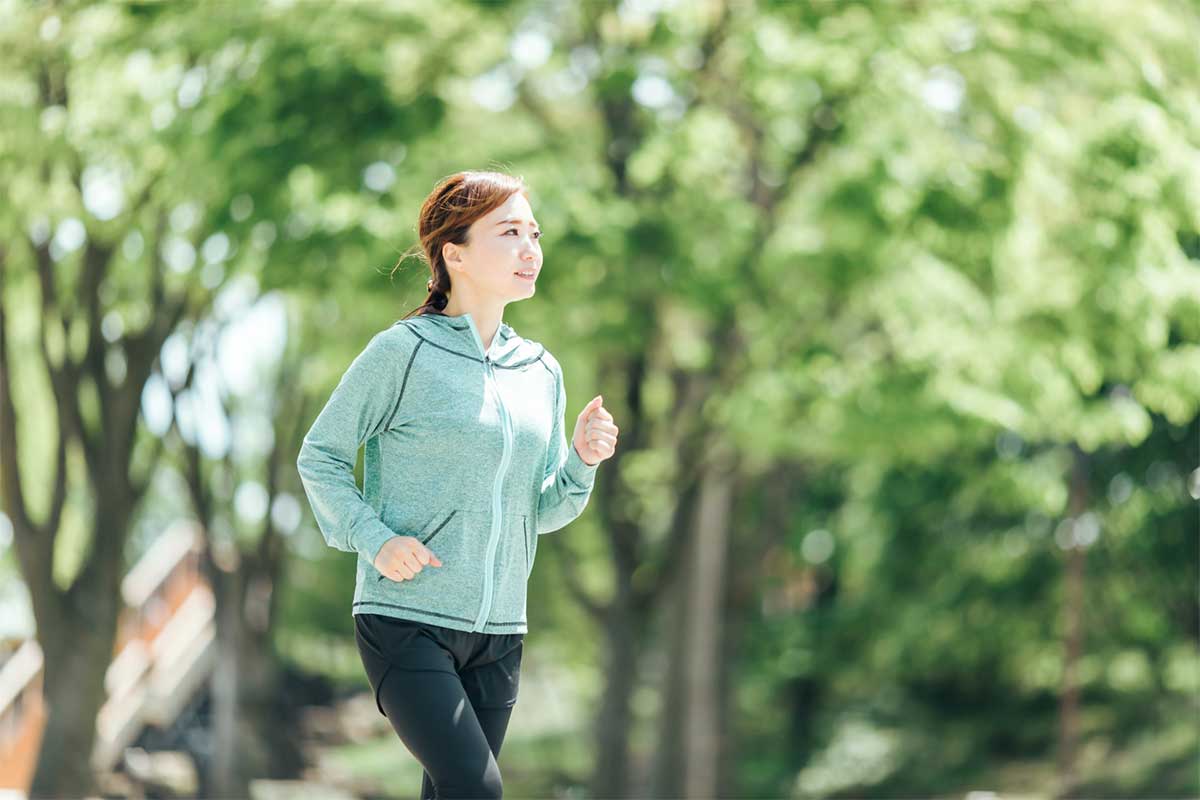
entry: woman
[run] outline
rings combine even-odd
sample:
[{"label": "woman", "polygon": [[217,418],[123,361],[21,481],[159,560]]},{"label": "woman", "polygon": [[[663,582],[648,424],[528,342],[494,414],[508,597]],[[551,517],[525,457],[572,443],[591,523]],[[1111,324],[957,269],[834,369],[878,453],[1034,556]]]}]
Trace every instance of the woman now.
[{"label": "woman", "polygon": [[[542,261],[539,232],[522,180],[497,172],[461,172],[444,179],[424,201],[418,222],[422,255],[432,271],[426,303],[373,337],[348,368],[304,439],[296,465],[321,532],[330,546],[359,555],[352,611],[359,651],[379,709],[425,770],[421,798],[502,797],[502,780],[496,761],[516,698],[526,618],[526,587],[540,535],[559,530],[583,513],[599,462],[614,455],[618,428],[597,395],[578,413],[569,446],[564,427],[566,398],[561,366],[542,344],[523,338],[501,320],[506,304],[533,296]],[[359,447],[365,444],[364,488],[360,494],[353,473]]]}]

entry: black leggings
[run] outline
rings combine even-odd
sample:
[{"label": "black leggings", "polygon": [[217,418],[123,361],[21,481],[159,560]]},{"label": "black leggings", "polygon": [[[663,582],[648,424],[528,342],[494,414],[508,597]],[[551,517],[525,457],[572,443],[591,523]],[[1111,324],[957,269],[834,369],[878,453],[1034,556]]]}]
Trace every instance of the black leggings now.
[{"label": "black leggings", "polygon": [[502,798],[502,782],[497,760],[517,695],[524,635],[469,632],[376,614],[355,614],[355,639],[380,712],[387,718],[403,743],[424,768],[420,800],[451,798]]}]

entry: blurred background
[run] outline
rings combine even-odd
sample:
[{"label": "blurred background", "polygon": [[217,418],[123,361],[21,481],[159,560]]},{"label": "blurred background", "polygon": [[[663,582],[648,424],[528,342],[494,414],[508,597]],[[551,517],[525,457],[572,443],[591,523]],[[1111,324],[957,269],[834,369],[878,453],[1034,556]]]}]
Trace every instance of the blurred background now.
[{"label": "blurred background", "polygon": [[988,0],[984,2],[729,0],[85,3],[0,1],[0,787],[17,796],[411,798],[422,772],[375,707],[351,634],[354,556],[325,546],[294,470],[300,439],[365,342],[423,301],[428,268],[409,257],[420,202],[442,176],[464,169],[501,169],[526,178],[544,234],[545,267],[535,298],[508,306],[504,321],[553,350],[564,365],[571,408],[602,392],[622,434],[582,518],[544,541],[532,577],[521,693],[500,759],[507,796],[572,798],[1197,797],[1200,784],[1200,11],[1185,0]]}]

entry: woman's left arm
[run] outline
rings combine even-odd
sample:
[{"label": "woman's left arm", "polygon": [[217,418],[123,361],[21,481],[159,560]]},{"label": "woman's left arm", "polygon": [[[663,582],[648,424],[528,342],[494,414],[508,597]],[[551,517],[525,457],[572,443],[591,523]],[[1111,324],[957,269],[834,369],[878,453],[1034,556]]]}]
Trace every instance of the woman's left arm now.
[{"label": "woman's left arm", "polygon": [[578,517],[586,506],[594,484],[595,472],[600,462],[610,457],[615,451],[617,428],[611,415],[603,408],[601,395],[593,398],[578,416],[571,442],[567,442],[565,434],[565,391],[560,370],[555,370],[557,396],[546,471],[539,498],[537,534],[547,533],[560,529]]}]

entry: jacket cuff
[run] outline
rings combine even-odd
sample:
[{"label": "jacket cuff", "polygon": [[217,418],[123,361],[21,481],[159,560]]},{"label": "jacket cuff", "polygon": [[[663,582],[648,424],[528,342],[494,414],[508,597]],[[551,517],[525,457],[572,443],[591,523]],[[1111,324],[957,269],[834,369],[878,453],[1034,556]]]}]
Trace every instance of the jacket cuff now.
[{"label": "jacket cuff", "polygon": [[361,555],[366,558],[369,564],[374,565],[375,559],[384,544],[396,534],[381,523],[364,534],[356,537],[356,548]]},{"label": "jacket cuff", "polygon": [[597,468],[601,462],[591,465],[586,464],[579,455],[573,443],[569,443],[568,455],[564,466],[564,470],[570,479],[579,486],[588,487],[592,485]]}]

